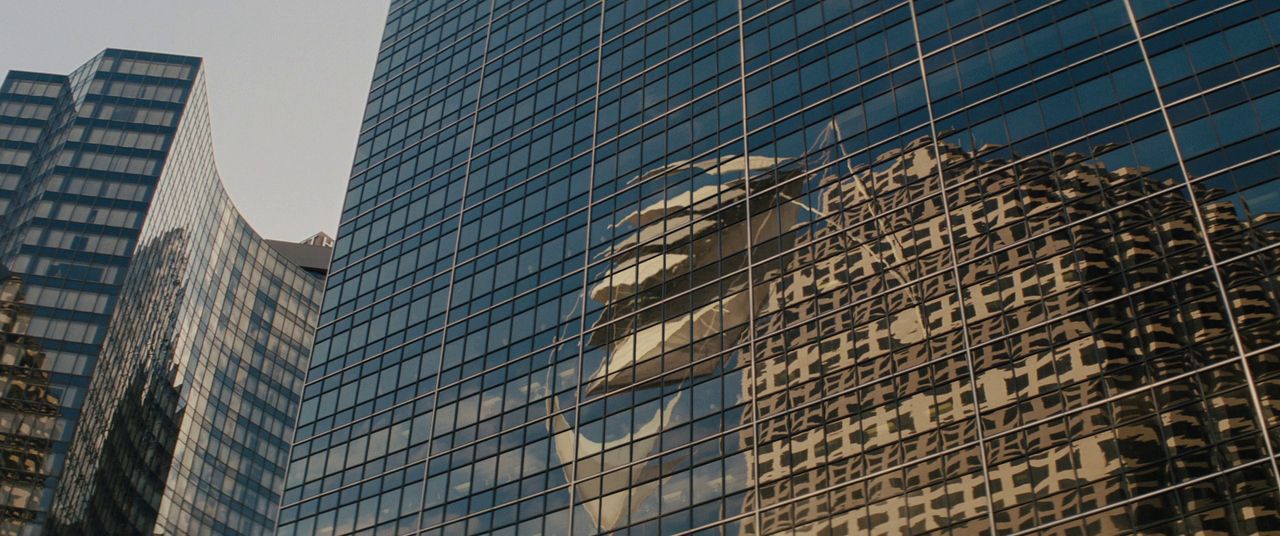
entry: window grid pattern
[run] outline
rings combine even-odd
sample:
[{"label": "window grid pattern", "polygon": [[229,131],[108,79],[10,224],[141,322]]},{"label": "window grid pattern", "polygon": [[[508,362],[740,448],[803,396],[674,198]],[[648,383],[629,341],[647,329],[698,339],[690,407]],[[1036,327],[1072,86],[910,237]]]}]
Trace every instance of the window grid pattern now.
[{"label": "window grid pattern", "polygon": [[[278,528],[281,534],[774,534],[1262,532],[1280,529],[1275,445],[1280,445],[1276,215],[1280,154],[1277,6],[1266,2],[992,1],[660,1],[436,3],[406,0],[392,5],[361,144],[353,171],[302,404]],[[396,79],[434,69],[409,95]],[[438,113],[403,110],[459,94]]]},{"label": "window grid pattern", "polygon": [[0,244],[0,333],[0,532],[17,535],[109,533],[208,533],[267,534],[274,528],[303,377],[324,282],[254,233],[230,201],[214,168],[207,102],[200,59],[108,49],[68,76],[11,71],[0,91],[0,197],[4,202]]}]

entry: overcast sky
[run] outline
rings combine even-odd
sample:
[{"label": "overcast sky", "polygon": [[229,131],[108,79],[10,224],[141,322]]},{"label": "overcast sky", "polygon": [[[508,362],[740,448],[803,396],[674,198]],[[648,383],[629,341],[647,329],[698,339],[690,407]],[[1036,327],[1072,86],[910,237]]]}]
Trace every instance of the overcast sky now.
[{"label": "overcast sky", "polygon": [[321,229],[332,235],[337,224],[365,100],[389,0],[0,0],[0,74],[13,69],[66,74],[105,48],[137,49],[205,57],[217,165],[233,200],[252,225],[265,237],[298,241]]}]

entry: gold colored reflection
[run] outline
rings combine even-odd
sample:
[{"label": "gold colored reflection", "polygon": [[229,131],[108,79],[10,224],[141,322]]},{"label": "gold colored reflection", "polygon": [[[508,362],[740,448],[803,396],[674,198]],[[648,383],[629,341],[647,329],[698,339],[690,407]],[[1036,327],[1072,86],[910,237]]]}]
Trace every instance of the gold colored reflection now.
[{"label": "gold colored reflection", "polygon": [[[1253,462],[1265,455],[1240,365],[1233,362],[1188,378],[1180,377],[1237,355],[1193,212],[1179,181],[1150,176],[1151,170],[1134,167],[1111,170],[1079,154],[1058,154],[1013,164],[942,144],[941,156],[925,138],[890,156],[889,164],[857,172],[820,191],[827,225],[804,231],[781,279],[772,282],[765,322],[758,324],[756,402],[761,421],[755,462],[761,527],[748,520],[748,532],[899,534],[940,530],[1017,532]],[[1176,518],[1190,505],[1228,505],[1186,527],[1206,531],[1248,532],[1280,521],[1276,508],[1230,507],[1234,495],[1265,492],[1274,481],[1262,468],[1235,473],[1241,485],[1183,503],[1174,500],[1119,509],[1090,518],[1087,533],[1134,531],[1155,520]],[[1249,227],[1254,222],[1219,218],[1215,226]],[[950,187],[944,205],[941,176]]]},{"label": "gold colored reflection", "polygon": [[35,519],[48,470],[46,464],[52,447],[59,409],[59,398],[51,391],[49,372],[45,369],[45,356],[37,339],[27,334],[32,315],[23,302],[23,280],[6,272],[0,276],[0,535],[14,535],[21,534],[26,523]]},{"label": "gold colored reflection", "polygon": [[[1121,145],[1014,161],[987,156],[996,146],[970,151],[924,137],[861,166],[852,166],[844,153],[818,151],[804,161],[754,157],[673,164],[636,179],[643,182],[688,175],[700,177],[618,221],[632,231],[614,244],[608,271],[590,287],[590,299],[607,305],[590,336],[591,346],[605,350],[598,368],[583,371],[583,393],[589,400],[660,388],[665,395],[628,429],[576,430],[566,418],[557,419],[555,440],[560,459],[580,461],[578,498],[595,531],[614,531],[689,504],[670,491],[706,486],[747,492],[739,511],[720,511],[722,518],[761,508],[740,524],[746,534],[864,534],[1017,532],[1047,525],[1094,533],[1137,532],[1158,524],[1199,532],[1253,532],[1280,525],[1280,511],[1266,500],[1246,500],[1275,490],[1246,377],[1220,295],[1206,245],[1212,241],[1220,258],[1241,256],[1277,238],[1258,230],[1271,216],[1245,216],[1223,201],[1205,205],[1207,241],[1192,200],[1222,197],[1210,188],[1187,188],[1175,169],[1153,170],[1135,164],[1109,169],[1105,161],[1124,161]],[[686,422],[688,386],[735,369],[736,347],[753,340],[754,373],[726,392],[726,405],[749,400],[757,420],[754,437],[745,437],[747,462],[738,484],[690,482],[664,433]],[[1273,325],[1280,321],[1274,289],[1274,253],[1263,252],[1236,270],[1230,303],[1236,324]],[[1137,498],[1183,487],[1198,495],[1163,494],[1158,501]],[[1231,489],[1206,489],[1197,482],[1228,478]]]}]

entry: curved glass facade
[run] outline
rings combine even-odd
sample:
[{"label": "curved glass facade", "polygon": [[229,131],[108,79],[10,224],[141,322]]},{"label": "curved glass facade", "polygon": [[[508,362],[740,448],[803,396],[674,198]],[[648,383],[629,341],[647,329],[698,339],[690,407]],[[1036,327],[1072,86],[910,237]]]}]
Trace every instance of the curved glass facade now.
[{"label": "curved glass facade", "polygon": [[[9,144],[32,154],[6,183],[5,261],[15,272],[0,294],[0,311],[9,311],[0,377],[6,387],[0,404],[0,447],[7,470],[0,473],[0,532],[7,534],[267,534],[274,526],[303,376],[302,362],[310,350],[324,276],[297,256],[327,251],[310,245],[273,246],[252,230],[227,197],[214,164],[203,72],[199,58],[108,50],[69,77],[11,72],[0,100],[0,130],[28,145]],[[33,105],[48,112],[24,112]]]},{"label": "curved glass facade", "polygon": [[47,527],[48,511],[62,476],[72,436],[85,410],[84,401],[123,282],[197,66],[197,59],[106,50],[68,76],[10,71],[0,89],[0,193],[0,204],[5,209],[0,228],[0,263],[23,279],[23,302],[31,317],[26,329],[27,338],[38,342],[44,357],[13,369],[13,374],[46,376],[49,399],[57,402],[47,455],[35,470],[22,476],[24,492],[0,497],[8,522],[1,525],[7,534],[34,534]]},{"label": "curved glass facade", "polygon": [[1259,533],[1279,530],[1280,284],[1277,275],[1280,156],[1280,7],[1268,2],[663,1],[539,2],[401,0],[392,3],[342,218],[302,403],[279,522],[280,534],[977,534]]}]

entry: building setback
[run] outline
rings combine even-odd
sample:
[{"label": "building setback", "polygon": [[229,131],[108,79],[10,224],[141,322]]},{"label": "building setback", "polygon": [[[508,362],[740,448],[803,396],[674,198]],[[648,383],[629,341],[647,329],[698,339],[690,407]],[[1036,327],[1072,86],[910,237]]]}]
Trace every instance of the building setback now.
[{"label": "building setback", "polygon": [[227,197],[214,165],[203,71],[198,58],[107,49],[68,76],[11,71],[0,88],[0,198],[5,210],[0,230],[0,258],[7,269],[0,305],[7,317],[0,380],[7,383],[0,404],[0,446],[6,470],[0,473],[0,530],[4,534],[269,533],[274,525],[302,378],[302,363],[309,349],[322,289],[324,246],[273,246],[254,232]]},{"label": "building setback", "polygon": [[1212,2],[673,1],[529,2],[397,0],[391,4],[337,238],[285,483],[278,534],[551,534],[1248,534],[1280,531],[1280,227],[1280,4],[1262,1]]}]

